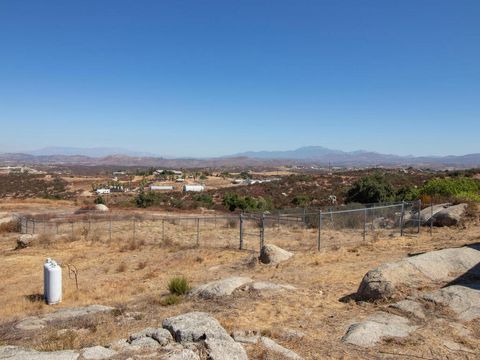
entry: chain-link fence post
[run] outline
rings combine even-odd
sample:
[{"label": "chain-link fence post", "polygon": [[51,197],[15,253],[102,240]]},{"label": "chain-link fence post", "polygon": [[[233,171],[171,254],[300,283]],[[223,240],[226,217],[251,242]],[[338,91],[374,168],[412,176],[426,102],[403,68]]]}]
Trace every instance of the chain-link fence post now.
[{"label": "chain-link fence post", "polygon": [[264,219],[265,215],[262,213],[260,221],[260,253],[264,245],[264,239],[265,225],[264,227],[265,222]]},{"label": "chain-link fence post", "polygon": [[431,214],[430,219],[430,236],[433,236],[433,200],[431,200],[430,203],[430,216]]},{"label": "chain-link fence post", "polygon": [[109,215],[109,239],[110,243],[112,239],[112,217],[110,213]]},{"label": "chain-link fence post", "polygon": [[367,225],[367,213],[368,209],[369,208],[365,207],[364,212],[364,222],[363,237],[363,241],[366,241]]},{"label": "chain-link fence post", "polygon": [[317,251],[320,251],[321,245],[321,237],[322,219],[322,210],[319,210],[318,223],[318,227],[317,244]]},{"label": "chain-link fence post", "polygon": [[165,220],[166,219],[162,218],[162,241],[164,244],[165,240]]},{"label": "chain-link fence post", "polygon": [[403,236],[404,230],[403,232],[404,213],[405,203],[406,202],[402,201],[400,221],[400,236]]},{"label": "chain-link fence post", "polygon": [[196,245],[198,248],[199,244],[199,218],[196,218]]},{"label": "chain-link fence post", "polygon": [[239,249],[242,250],[243,250],[243,218],[243,214],[240,214],[239,217],[239,234],[240,238]]},{"label": "chain-link fence post", "polygon": [[420,234],[421,220],[421,215],[422,203],[422,199],[418,200],[418,205],[417,222],[417,234]]},{"label": "chain-link fence post", "polygon": [[133,217],[132,222],[132,228],[133,242],[135,242],[135,236],[136,234],[135,235],[136,225],[135,227],[136,223],[135,225],[136,220],[135,222],[135,217]]}]

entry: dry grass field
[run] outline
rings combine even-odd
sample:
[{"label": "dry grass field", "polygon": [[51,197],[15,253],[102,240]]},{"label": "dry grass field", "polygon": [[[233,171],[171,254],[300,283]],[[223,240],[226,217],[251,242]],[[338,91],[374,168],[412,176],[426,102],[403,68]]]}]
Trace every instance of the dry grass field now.
[{"label": "dry grass field", "polygon": [[[419,236],[389,237],[380,235],[361,245],[330,248],[319,252],[312,250],[297,251],[293,259],[277,266],[262,265],[256,261],[257,252],[231,249],[188,246],[173,242],[146,242],[139,233],[136,240],[114,236],[111,241],[103,236],[93,240],[85,240],[80,236],[59,238],[55,242],[52,236],[43,236],[30,248],[14,250],[18,234],[6,233],[0,235],[0,253],[3,280],[0,286],[0,343],[31,346],[43,350],[84,347],[89,345],[104,344],[146,327],[159,326],[164,318],[193,310],[211,312],[227,330],[259,330],[307,359],[410,358],[465,358],[466,354],[451,352],[442,345],[441,339],[449,335],[448,325],[440,323],[427,324],[422,336],[409,338],[403,341],[388,341],[372,350],[365,350],[342,344],[340,340],[351,323],[376,311],[382,304],[358,303],[342,299],[355,292],[362,277],[367,271],[383,262],[401,259],[409,254],[473,243],[480,241],[480,225],[473,221],[464,228],[450,228],[435,229],[432,238],[425,229]],[[192,286],[231,276],[248,276],[256,280],[264,280],[296,286],[297,290],[279,293],[263,294],[242,291],[222,300],[203,300],[186,296],[177,304],[166,305],[168,280],[177,275],[185,276]],[[26,316],[50,312],[61,307],[83,306],[88,304],[112,305],[118,309],[117,314],[100,316],[75,326],[84,328],[84,332],[58,332],[54,325],[32,337],[11,331],[14,322]],[[64,264],[74,264],[78,269],[78,291],[64,266],[64,300],[59,306],[46,306],[40,298],[43,291],[42,265],[48,256]],[[273,359],[260,348],[248,348],[251,359]],[[306,334],[302,339],[284,337],[285,329],[298,330]],[[480,338],[480,325],[470,324],[476,333],[476,339]],[[13,210],[4,203],[1,210]],[[480,348],[479,342],[467,346]],[[203,236],[216,236],[214,232]]]}]

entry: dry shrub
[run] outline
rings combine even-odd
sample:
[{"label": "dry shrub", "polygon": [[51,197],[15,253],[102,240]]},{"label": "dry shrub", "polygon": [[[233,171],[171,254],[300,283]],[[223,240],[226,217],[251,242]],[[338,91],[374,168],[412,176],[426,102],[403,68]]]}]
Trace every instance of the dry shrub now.
[{"label": "dry shrub", "polygon": [[20,232],[21,230],[21,225],[20,221],[16,220],[11,220],[13,221],[5,222],[0,224],[0,233],[11,233]]},{"label": "dry shrub", "polygon": [[145,268],[147,266],[148,262],[146,261],[140,261],[137,265],[137,270],[141,270]]},{"label": "dry shrub", "polygon": [[50,236],[46,234],[40,234],[37,241],[41,246],[46,247],[47,247],[53,244],[52,236]]},{"label": "dry shrub", "polygon": [[126,271],[128,267],[126,263],[124,262],[122,262],[122,264],[121,262],[117,268],[117,272],[121,273]]},{"label": "dry shrub", "polygon": [[159,304],[163,306],[169,306],[179,304],[182,300],[183,299],[179,296],[175,294],[170,294],[165,297],[164,297],[159,300]]}]

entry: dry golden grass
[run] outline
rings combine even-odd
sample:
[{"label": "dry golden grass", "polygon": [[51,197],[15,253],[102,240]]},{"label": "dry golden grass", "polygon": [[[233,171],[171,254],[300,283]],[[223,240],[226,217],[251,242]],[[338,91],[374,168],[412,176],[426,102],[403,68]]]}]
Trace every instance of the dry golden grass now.
[{"label": "dry golden grass", "polygon": [[[364,317],[378,309],[374,304],[359,305],[352,301],[342,302],[338,300],[355,292],[362,277],[367,271],[383,262],[401,259],[408,254],[477,242],[480,234],[478,227],[462,229],[436,229],[432,239],[424,229],[421,236],[389,237],[379,232],[367,242],[347,247],[352,235],[337,233],[325,234],[325,241],[331,239],[331,246],[319,252],[315,251],[315,231],[299,229],[282,229],[266,234],[275,244],[288,246],[286,240],[299,242],[295,246],[298,250],[292,260],[277,266],[265,266],[253,261],[255,252],[234,250],[239,236],[232,238],[232,248],[207,246],[224,242],[237,231],[226,225],[201,233],[200,247],[196,248],[195,239],[185,245],[177,240],[187,234],[169,224],[178,234],[177,239],[171,233],[168,241],[161,241],[160,232],[152,234],[151,229],[139,227],[134,241],[129,232],[111,239],[98,229],[90,230],[88,238],[76,235],[72,238],[65,237],[55,241],[45,240],[41,245],[15,251],[15,234],[0,234],[0,252],[3,280],[0,286],[0,319],[6,324],[29,315],[45,313],[61,307],[81,306],[96,303],[114,306],[119,309],[117,315],[100,318],[96,324],[81,324],[82,332],[65,332],[53,326],[35,339],[14,339],[7,342],[34,346],[43,350],[88,346],[124,337],[129,333],[150,326],[159,326],[164,318],[193,310],[211,312],[229,332],[238,329],[258,330],[308,359],[339,358],[345,359],[376,358],[380,352],[398,353],[437,358],[445,357],[444,349],[436,334],[448,334],[447,324],[421,324],[425,329],[417,339],[403,342],[388,341],[374,350],[359,350],[341,343],[340,339],[351,322]],[[185,296],[179,302],[168,298],[168,281],[175,276],[185,276],[193,286],[225,277],[238,275],[297,286],[298,291],[267,295],[240,292],[227,299],[206,301]],[[56,306],[46,306],[37,295],[43,293],[42,262],[49,256],[63,264],[72,263],[78,268],[79,291],[73,280],[69,279],[64,268],[64,301]],[[302,330],[307,336],[301,340],[282,339],[283,328]],[[258,346],[248,349],[252,359],[274,359]],[[246,241],[252,249],[258,249],[258,238]],[[122,234],[122,229],[120,224],[114,234]],[[479,340],[467,346],[480,346]],[[93,241],[90,236],[95,232],[99,233]],[[132,318],[126,313],[136,313]]]}]

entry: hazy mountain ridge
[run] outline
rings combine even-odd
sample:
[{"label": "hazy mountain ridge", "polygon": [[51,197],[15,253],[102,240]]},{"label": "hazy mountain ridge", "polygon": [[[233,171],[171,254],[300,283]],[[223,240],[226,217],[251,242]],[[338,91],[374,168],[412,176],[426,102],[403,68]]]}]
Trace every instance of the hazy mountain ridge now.
[{"label": "hazy mountain ridge", "polygon": [[[116,153],[123,149],[113,148],[95,148],[89,149],[52,147],[29,153],[8,153],[0,154],[0,163],[7,165],[24,164],[62,164],[89,165],[101,165],[173,167],[196,168],[194,167],[265,166],[296,165],[308,165],[354,167],[381,166],[452,167],[480,167],[480,153],[462,155],[458,156],[402,156],[362,150],[348,152],[330,149],[319,146],[308,146],[293,150],[281,151],[252,151],[214,158],[168,158],[157,156],[143,156],[138,152],[130,151],[126,154]],[[84,154],[92,153],[97,155],[109,151],[115,152],[104,156],[89,156]],[[48,154],[52,152],[57,152],[64,148],[67,154]],[[78,151],[83,154],[71,154]]]}]

